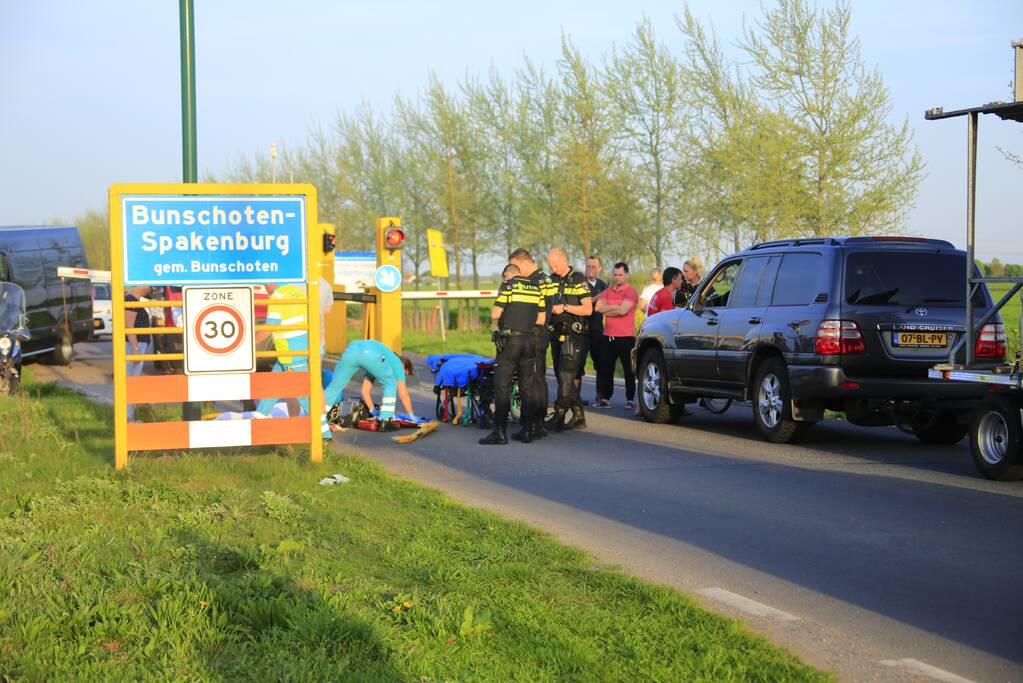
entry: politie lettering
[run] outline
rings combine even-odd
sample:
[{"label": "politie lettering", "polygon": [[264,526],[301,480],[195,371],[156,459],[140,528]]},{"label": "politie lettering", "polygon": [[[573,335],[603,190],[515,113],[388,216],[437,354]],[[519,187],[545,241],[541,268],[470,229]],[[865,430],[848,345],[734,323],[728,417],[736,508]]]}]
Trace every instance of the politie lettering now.
[{"label": "politie lettering", "polygon": [[159,235],[154,231],[144,231],[142,235],[142,250],[148,252],[158,252],[161,256],[172,250],[180,252],[194,253],[206,251],[271,251],[275,249],[283,256],[287,256],[290,250],[289,236],[268,234],[260,235],[247,235],[236,231],[234,235],[207,235],[193,231],[186,235]]}]

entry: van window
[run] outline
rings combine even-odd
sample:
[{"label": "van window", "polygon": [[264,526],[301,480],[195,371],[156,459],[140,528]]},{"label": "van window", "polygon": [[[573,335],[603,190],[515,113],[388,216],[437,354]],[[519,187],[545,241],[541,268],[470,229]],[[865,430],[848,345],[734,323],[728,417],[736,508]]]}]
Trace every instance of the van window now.
[{"label": "van window", "polygon": [[107,283],[97,283],[93,285],[93,299],[101,301],[107,301],[111,300],[111,286]]},{"label": "van window", "polygon": [[[962,254],[923,252],[890,252],[868,251],[848,254],[845,281],[845,301],[851,305],[867,305],[909,307],[924,305],[940,307],[965,307],[965,293],[964,288],[966,259]],[[987,305],[983,288],[978,288],[974,301],[974,306],[983,307]]]},{"label": "van window", "polygon": [[783,256],[776,280],[771,304],[776,306],[797,305],[809,305],[818,294],[827,290],[823,282],[825,269],[823,256],[818,253],[788,253]]},{"label": "van window", "polygon": [[764,273],[771,257],[765,257],[748,258],[737,283],[730,298],[729,307],[747,307],[754,306]]}]

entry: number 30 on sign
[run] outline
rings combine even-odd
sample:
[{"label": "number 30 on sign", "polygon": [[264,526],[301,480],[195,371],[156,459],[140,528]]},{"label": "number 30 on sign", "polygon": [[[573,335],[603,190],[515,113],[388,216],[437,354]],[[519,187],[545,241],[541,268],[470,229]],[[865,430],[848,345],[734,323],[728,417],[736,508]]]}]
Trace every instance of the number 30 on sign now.
[{"label": "number 30 on sign", "polygon": [[253,288],[249,286],[197,287],[183,287],[184,351],[184,374],[201,374],[250,373],[255,371],[255,355],[253,327],[254,313],[254,301]]}]

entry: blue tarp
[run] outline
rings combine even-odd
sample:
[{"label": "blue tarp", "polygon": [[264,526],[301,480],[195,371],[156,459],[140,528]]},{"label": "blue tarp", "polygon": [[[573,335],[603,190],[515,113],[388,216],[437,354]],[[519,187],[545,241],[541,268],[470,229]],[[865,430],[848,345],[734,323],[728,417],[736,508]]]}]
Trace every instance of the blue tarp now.
[{"label": "blue tarp", "polygon": [[478,376],[478,363],[493,363],[494,359],[474,354],[435,354],[427,357],[426,362],[435,375],[435,386],[462,387],[468,386],[469,382]]}]

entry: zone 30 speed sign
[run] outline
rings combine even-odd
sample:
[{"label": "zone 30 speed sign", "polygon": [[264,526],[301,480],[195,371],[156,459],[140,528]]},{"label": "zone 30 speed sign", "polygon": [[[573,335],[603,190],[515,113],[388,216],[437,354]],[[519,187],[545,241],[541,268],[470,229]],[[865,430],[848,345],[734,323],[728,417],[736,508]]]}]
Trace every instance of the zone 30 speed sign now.
[{"label": "zone 30 speed sign", "polygon": [[199,374],[250,373],[255,371],[254,316],[254,295],[252,286],[230,286],[216,287],[197,286],[183,288],[184,352],[184,370],[186,375]]}]

